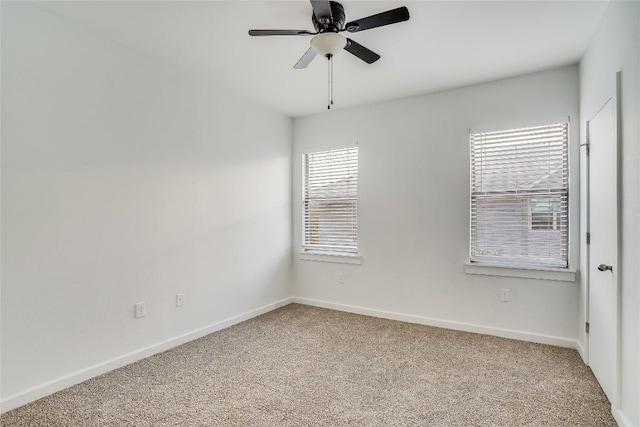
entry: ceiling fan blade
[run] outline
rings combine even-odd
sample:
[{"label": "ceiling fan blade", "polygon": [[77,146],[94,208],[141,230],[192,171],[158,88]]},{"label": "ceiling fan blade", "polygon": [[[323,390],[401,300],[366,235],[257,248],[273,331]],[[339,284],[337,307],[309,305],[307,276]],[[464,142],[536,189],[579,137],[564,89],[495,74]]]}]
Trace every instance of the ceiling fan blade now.
[{"label": "ceiling fan blade", "polygon": [[291,36],[306,35],[310,35],[317,34],[304,30],[290,30],[268,29],[264,30],[260,29],[259,30],[253,29],[249,31],[249,36]]},{"label": "ceiling fan blade", "polygon": [[[318,21],[319,22],[324,24],[332,21],[333,19],[330,4],[328,0],[310,0],[315,16]],[[327,21],[323,21],[324,18]]]},{"label": "ceiling fan blade", "polygon": [[352,40],[347,38],[347,43],[344,49],[367,63],[370,64],[380,59],[380,55],[379,55],[363,46]]},{"label": "ceiling fan blade", "polygon": [[383,26],[405,21],[409,20],[409,10],[405,7],[402,7],[391,10],[353,21],[349,22],[345,25],[345,29],[350,32],[357,32],[369,29]]},{"label": "ceiling fan blade", "polygon": [[316,56],[317,55],[316,51],[312,48],[309,48],[296,64],[294,66],[295,69],[303,69],[307,67],[310,63]]}]

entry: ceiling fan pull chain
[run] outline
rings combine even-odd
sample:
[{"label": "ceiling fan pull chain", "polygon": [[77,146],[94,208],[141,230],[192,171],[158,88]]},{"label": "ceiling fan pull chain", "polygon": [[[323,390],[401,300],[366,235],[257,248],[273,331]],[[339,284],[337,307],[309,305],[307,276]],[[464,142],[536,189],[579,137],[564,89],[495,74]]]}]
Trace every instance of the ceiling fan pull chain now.
[{"label": "ceiling fan pull chain", "polygon": [[333,99],[334,85],[334,72],[333,74],[334,63],[333,58],[330,58],[330,62],[331,64],[330,69],[331,79],[331,83],[330,104],[333,105],[334,103]]},{"label": "ceiling fan pull chain", "polygon": [[333,55],[327,54],[326,56],[328,60],[328,70],[327,68],[328,74],[328,94],[327,92],[328,98],[328,102],[327,107],[330,111],[331,105],[331,84],[332,86],[331,77],[331,56]]}]

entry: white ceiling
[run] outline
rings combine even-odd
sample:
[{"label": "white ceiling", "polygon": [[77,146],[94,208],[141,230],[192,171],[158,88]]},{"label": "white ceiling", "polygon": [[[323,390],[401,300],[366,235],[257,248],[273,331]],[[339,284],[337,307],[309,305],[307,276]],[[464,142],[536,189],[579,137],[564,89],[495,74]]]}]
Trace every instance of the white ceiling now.
[{"label": "white ceiling", "polygon": [[[354,40],[381,55],[379,62],[369,65],[346,52],[335,57],[335,109],[376,102],[483,82],[575,63],[581,58],[606,6],[606,1],[345,1],[343,5],[349,21],[405,5],[411,14],[410,21],[348,35]],[[247,29],[313,29],[310,19],[312,11],[309,0],[273,1],[237,1],[157,1],[101,2],[94,1],[42,2],[40,6],[72,19],[108,37],[157,57],[205,72],[261,103],[289,116],[297,117],[326,111],[327,83],[327,67],[325,58],[317,57],[306,70],[296,70],[292,67],[309,46],[310,37],[249,37]]]}]

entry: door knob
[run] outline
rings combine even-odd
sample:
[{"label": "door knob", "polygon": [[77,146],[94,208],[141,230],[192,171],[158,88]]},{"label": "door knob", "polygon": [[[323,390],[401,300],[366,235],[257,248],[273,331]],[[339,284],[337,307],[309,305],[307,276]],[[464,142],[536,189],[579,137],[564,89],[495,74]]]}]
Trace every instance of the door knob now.
[{"label": "door knob", "polygon": [[601,264],[597,267],[599,271],[605,271],[609,270],[612,271],[612,266],[604,264]]}]

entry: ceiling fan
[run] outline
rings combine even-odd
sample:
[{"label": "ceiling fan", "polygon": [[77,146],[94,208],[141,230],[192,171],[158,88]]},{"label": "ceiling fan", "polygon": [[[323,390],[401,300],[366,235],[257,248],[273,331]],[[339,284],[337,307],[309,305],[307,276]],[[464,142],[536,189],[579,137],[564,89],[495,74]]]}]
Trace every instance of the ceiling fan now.
[{"label": "ceiling fan", "polygon": [[409,11],[405,6],[345,23],[346,17],[343,6],[336,1],[322,0],[310,0],[313,11],[311,18],[315,31],[301,30],[257,29],[249,30],[249,36],[306,36],[313,35],[310,44],[311,46],[293,67],[297,69],[302,69],[307,67],[315,57],[319,54],[327,58],[329,62],[329,96],[330,100],[328,108],[333,104],[332,94],[333,88],[333,65],[332,58],[343,49],[369,64],[371,64],[380,59],[379,55],[349,38],[344,37],[340,33],[346,31],[350,33],[354,33],[370,29],[406,21],[409,19]]}]

